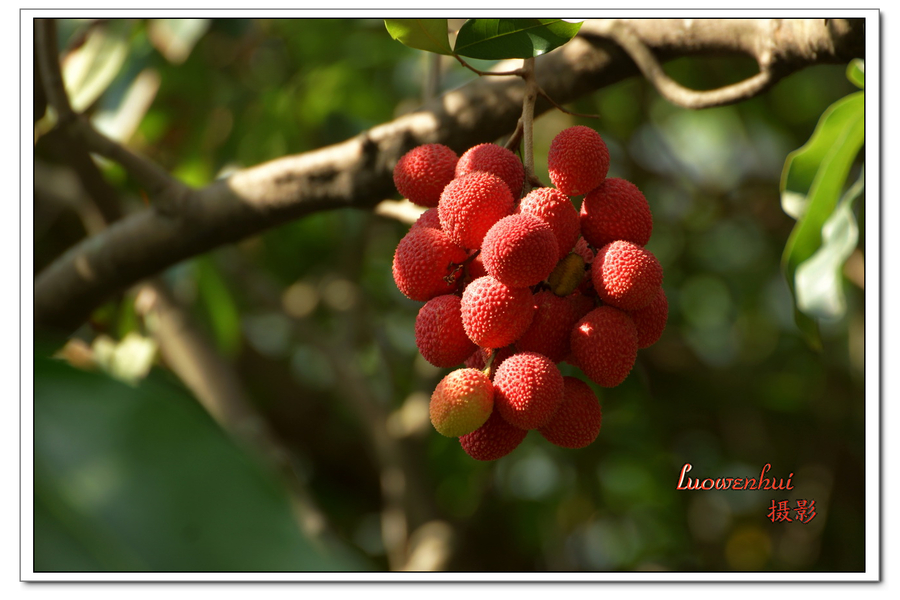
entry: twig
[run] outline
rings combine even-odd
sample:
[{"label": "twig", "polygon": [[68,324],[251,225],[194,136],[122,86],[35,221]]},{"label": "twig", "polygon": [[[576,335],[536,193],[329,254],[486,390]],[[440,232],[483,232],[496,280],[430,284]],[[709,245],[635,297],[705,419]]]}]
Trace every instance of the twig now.
[{"label": "twig", "polygon": [[456,54],[452,55],[459,61],[461,65],[472,71],[480,76],[523,76],[523,69],[516,69],[509,71],[482,71],[468,64],[463,58]]},{"label": "twig", "polygon": [[522,77],[526,85],[523,101],[522,115],[520,120],[523,130],[523,140],[525,176],[525,181],[522,193],[527,194],[534,186],[534,182],[539,181],[535,173],[534,161],[533,138],[534,110],[539,88],[535,76],[535,57],[524,59],[523,73]]},{"label": "twig", "polygon": [[590,114],[584,114],[571,111],[558,104],[550,95],[545,92],[542,88],[538,87],[538,93],[547,100],[558,110],[564,113],[572,116],[584,118],[599,119],[600,115]]},{"label": "twig", "polygon": [[678,106],[690,109],[700,109],[733,104],[757,95],[771,87],[777,80],[770,55],[754,55],[760,69],[759,73],[743,81],[713,90],[699,91],[686,88],[669,77],[648,47],[634,31],[629,24],[620,20],[605,21],[595,31],[610,38],[623,48],[645,77],[666,100]]}]

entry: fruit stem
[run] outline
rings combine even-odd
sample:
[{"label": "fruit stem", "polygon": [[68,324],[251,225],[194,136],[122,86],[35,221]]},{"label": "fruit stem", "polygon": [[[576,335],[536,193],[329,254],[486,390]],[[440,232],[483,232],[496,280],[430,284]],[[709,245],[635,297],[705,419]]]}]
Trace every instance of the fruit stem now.
[{"label": "fruit stem", "polygon": [[521,76],[526,86],[523,102],[523,110],[521,120],[523,128],[523,142],[524,164],[526,177],[523,189],[523,195],[528,193],[534,186],[537,179],[534,170],[533,129],[535,103],[540,90],[535,77],[535,57],[524,59]]}]

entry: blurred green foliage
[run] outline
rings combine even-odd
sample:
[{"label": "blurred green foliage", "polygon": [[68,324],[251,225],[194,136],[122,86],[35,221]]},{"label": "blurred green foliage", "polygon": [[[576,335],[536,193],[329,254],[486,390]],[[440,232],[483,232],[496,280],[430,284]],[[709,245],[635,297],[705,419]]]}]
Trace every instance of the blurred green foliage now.
[{"label": "blurred green foliage", "polygon": [[[401,456],[410,528],[434,517],[448,522],[458,539],[446,569],[467,571],[600,570],[753,571],[856,571],[864,569],[864,309],[860,262],[851,257],[842,279],[847,309],[842,317],[822,323],[822,352],[811,351],[793,322],[791,294],[780,272],[780,256],[794,224],[779,203],[779,181],[785,157],[808,140],[825,108],[854,90],[841,65],[814,67],[791,76],[761,97],[733,106],[690,113],[666,103],[643,79],[632,78],[578,100],[572,109],[601,115],[596,121],[551,112],[536,121],[535,152],[539,176],[547,182],[546,155],[552,137],[567,125],[586,124],[602,133],[612,156],[610,175],[633,180],[647,196],[655,218],[650,248],[663,264],[671,316],[658,344],[640,352],[635,372],[618,388],[598,390],[605,417],[599,439],[585,450],[554,448],[533,432],[513,454],[493,464],[475,463],[451,440],[436,434],[427,419],[427,398],[444,373],[419,358],[412,329],[420,305],[402,296],[391,279],[392,252],[409,225],[367,212],[323,212],[174,267],[163,276],[247,388],[249,396],[289,446],[336,541],[365,560],[326,557],[290,528],[285,496],[267,474],[219,433],[161,363],[136,389],[38,356],[35,369],[35,566],[50,570],[388,569],[383,532],[388,458]],[[127,143],[193,185],[203,185],[232,169],[337,142],[419,106],[425,79],[425,55],[393,41],[380,20],[216,20],[184,29],[145,21],[60,23],[61,49],[83,34],[128,30],[128,56],[89,114],[123,114],[139,74],[152,71],[159,82]],[[676,492],[679,469],[688,461],[699,477],[753,477],[768,462],[777,478],[793,473],[793,492]],[[72,214],[38,195],[35,208],[36,270],[85,233]],[[688,59],[665,65],[671,76],[699,90],[725,85],[753,73],[744,59]],[[76,335],[89,343],[101,330],[116,336],[146,332],[129,293],[108,304]],[[809,524],[769,522],[770,500],[815,499],[819,515]],[[127,209],[141,210],[141,195],[112,164],[103,172],[121,190]],[[449,59],[443,63],[443,90],[475,77]],[[38,142],[35,160],[62,173],[62,162]]]}]

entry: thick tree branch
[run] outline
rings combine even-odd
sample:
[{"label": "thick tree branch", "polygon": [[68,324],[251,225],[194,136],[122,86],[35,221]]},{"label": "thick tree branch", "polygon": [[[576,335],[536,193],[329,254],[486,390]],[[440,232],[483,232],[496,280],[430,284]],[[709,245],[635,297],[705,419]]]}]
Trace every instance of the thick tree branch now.
[{"label": "thick tree branch", "polygon": [[[495,77],[479,79],[430,102],[419,111],[375,128],[341,144],[246,169],[193,193],[197,194],[174,219],[149,210],[126,217],[101,234],[87,239],[66,253],[35,278],[35,324],[71,329],[84,321],[93,309],[111,294],[180,261],[316,211],[343,208],[369,209],[381,200],[394,195],[391,172],[399,156],[415,145],[441,142],[460,152],[475,144],[495,140],[513,130],[520,115],[525,87],[519,78]],[[747,54],[774,73],[768,85],[789,74],[814,64],[845,63],[864,54],[864,20],[639,20],[627,22],[636,37],[661,61],[691,55]],[[536,62],[536,78],[543,90],[561,104],[638,73],[636,65],[621,49],[605,38],[603,22],[587,22],[576,39]],[[537,115],[549,109],[551,104],[541,97],[534,108]]]}]

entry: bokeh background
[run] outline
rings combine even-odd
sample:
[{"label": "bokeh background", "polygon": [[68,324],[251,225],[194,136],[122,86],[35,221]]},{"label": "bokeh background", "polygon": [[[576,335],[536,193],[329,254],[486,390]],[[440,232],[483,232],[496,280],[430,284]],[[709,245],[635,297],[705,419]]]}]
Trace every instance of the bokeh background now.
[{"label": "bokeh background", "polygon": [[[808,139],[825,107],[854,90],[842,65],[813,67],[791,76],[758,98],[734,106],[691,112],[667,104],[641,77],[627,80],[580,99],[569,108],[601,117],[587,120],[552,111],[536,121],[535,152],[539,176],[546,182],[546,153],[553,135],[570,124],[596,127],[611,150],[610,176],[629,178],[646,194],[654,214],[654,233],[648,246],[664,267],[670,310],[667,329],[657,344],[639,353],[637,366],[621,387],[598,390],[604,417],[600,437],[584,450],[562,450],[533,433],[511,455],[493,463],[478,463],[430,426],[427,409],[431,390],[448,371],[434,368],[418,355],[412,330],[420,304],[403,297],[391,279],[392,252],[410,224],[384,211],[330,210],[176,265],[152,288],[139,286],[111,300],[68,340],[35,331],[34,564],[36,571],[359,571],[416,568],[462,571],[864,571],[864,293],[862,252],[857,249],[845,267],[846,316],[822,324],[824,349],[810,350],[794,324],[791,298],[779,264],[794,221],[780,209],[779,180],[785,157]],[[97,126],[196,187],[242,167],[336,143],[420,106],[433,60],[390,39],[381,20],[201,20],[59,21],[57,31],[75,108],[88,111]],[[35,147],[35,274],[93,229],[97,215],[53,139],[38,137]],[[251,405],[246,428],[269,428],[280,444],[277,462],[219,424],[196,398],[211,373],[220,373],[229,391]],[[705,90],[738,81],[756,72],[751,59],[700,58],[671,61],[666,72],[689,87]],[[755,477],[766,462],[777,479],[793,474],[791,492],[676,491],[679,470],[689,461],[699,477]],[[198,374],[175,348],[162,306],[170,306],[193,333],[188,356],[207,355],[215,366]],[[771,501],[815,499],[816,517],[808,523],[774,523],[767,517]],[[120,191],[125,211],[143,210],[143,197],[117,165],[101,163],[105,178]],[[476,76],[450,60],[441,63],[439,90],[455,88]],[[36,104],[37,136],[53,124]],[[864,207],[859,206],[860,248],[865,247]]]}]

